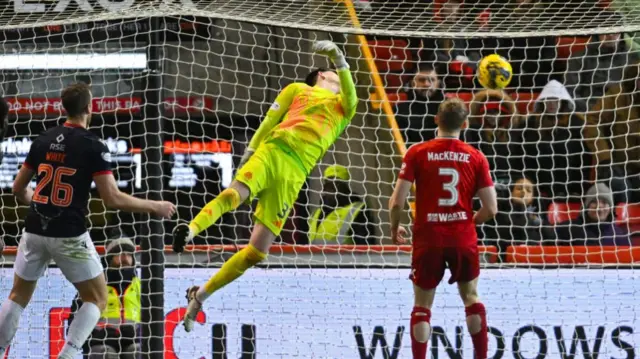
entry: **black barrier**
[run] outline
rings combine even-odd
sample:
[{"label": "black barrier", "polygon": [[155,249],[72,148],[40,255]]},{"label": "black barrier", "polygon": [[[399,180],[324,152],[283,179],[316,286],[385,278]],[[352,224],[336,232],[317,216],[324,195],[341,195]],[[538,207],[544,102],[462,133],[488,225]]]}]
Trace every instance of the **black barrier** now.
[{"label": "black barrier", "polygon": [[[141,298],[142,310],[142,351],[147,358],[155,358],[162,359],[164,355],[164,346],[163,342],[164,332],[164,245],[163,241],[164,229],[160,218],[149,216],[148,221],[142,222],[141,260],[142,268],[142,294]],[[147,198],[160,201],[163,187],[162,172],[162,124],[163,120],[161,107],[162,75],[162,43],[160,39],[160,29],[164,28],[164,18],[149,18],[150,26],[159,31],[149,31],[148,48],[148,64],[147,89],[144,94],[145,102],[144,110],[146,126],[144,141],[143,160],[146,175],[145,182],[147,193]]]}]

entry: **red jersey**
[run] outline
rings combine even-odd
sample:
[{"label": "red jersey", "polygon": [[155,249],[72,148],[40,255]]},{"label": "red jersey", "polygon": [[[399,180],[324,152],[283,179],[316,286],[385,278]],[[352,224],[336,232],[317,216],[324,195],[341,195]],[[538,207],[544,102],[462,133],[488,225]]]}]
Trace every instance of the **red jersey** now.
[{"label": "red jersey", "polygon": [[405,155],[399,177],[416,184],[416,214],[413,231],[414,235],[413,246],[425,246],[453,247],[477,245],[477,236],[473,219],[472,201],[479,189],[493,186],[487,159],[480,151],[458,139],[448,138],[437,138],[433,140],[412,146]]}]

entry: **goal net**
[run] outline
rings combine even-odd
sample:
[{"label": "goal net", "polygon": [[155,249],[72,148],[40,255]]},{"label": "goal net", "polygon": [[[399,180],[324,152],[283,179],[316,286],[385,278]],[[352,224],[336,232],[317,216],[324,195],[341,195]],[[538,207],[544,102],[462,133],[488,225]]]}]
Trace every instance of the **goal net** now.
[{"label": "goal net", "polygon": [[[275,0],[271,1],[123,0],[16,0],[0,9],[0,56],[1,92],[10,104],[0,175],[1,225],[4,248],[0,296],[9,295],[13,264],[27,207],[17,205],[10,190],[35,136],[65,119],[59,92],[73,82],[91,83],[93,94],[91,131],[103,138],[109,148],[119,189],[139,197],[158,195],[179,205],[177,218],[168,222],[107,209],[95,192],[89,204],[89,231],[107,265],[116,313],[107,311],[84,349],[86,355],[132,349],[145,357],[184,358],[411,358],[409,317],[413,306],[410,273],[410,247],[390,244],[387,205],[406,147],[435,137],[435,117],[439,103],[448,98],[461,98],[468,104],[470,116],[464,139],[487,155],[500,199],[496,219],[478,228],[482,273],[480,295],[489,312],[489,356],[494,358],[595,357],[634,357],[640,331],[634,296],[640,289],[633,267],[640,255],[634,246],[640,226],[640,109],[637,100],[639,54],[635,36],[640,5],[633,1],[491,1]],[[249,241],[255,205],[245,204],[199,236],[183,255],[173,254],[169,248],[150,265],[152,251],[139,249],[136,258],[137,278],[146,269],[164,264],[163,317],[144,330],[140,312],[154,305],[155,287],[136,295],[130,273],[112,261],[127,238],[139,246],[150,237],[170,243],[170,234],[177,221],[190,221],[205,204],[230,185],[247,144],[280,90],[318,67],[330,67],[326,59],[311,52],[313,42],[328,39],[338,43],[348,58],[360,101],[355,118],[308,179],[266,262],[209,298],[192,334],[182,329],[186,288],[205,283],[223,262]],[[55,358],[64,342],[76,292],[53,265],[41,281],[9,351],[9,358]],[[455,286],[446,285],[436,294],[429,345],[431,357],[470,358],[473,348]],[[513,79],[503,91],[482,89],[475,75],[480,58],[497,52],[513,66]],[[412,217],[409,210],[403,222],[409,227]]]}]

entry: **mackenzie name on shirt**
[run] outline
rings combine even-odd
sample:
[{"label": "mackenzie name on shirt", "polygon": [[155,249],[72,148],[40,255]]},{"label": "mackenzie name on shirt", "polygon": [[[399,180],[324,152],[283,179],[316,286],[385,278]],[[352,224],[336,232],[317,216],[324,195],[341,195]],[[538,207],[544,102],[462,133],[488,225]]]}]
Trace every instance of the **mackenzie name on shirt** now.
[{"label": "mackenzie name on shirt", "polygon": [[467,213],[463,211],[458,212],[448,213],[428,213],[428,222],[450,222],[466,220],[468,219]]},{"label": "mackenzie name on shirt", "polygon": [[428,161],[454,161],[470,163],[470,154],[466,153],[455,152],[449,151],[442,152],[428,152]]}]

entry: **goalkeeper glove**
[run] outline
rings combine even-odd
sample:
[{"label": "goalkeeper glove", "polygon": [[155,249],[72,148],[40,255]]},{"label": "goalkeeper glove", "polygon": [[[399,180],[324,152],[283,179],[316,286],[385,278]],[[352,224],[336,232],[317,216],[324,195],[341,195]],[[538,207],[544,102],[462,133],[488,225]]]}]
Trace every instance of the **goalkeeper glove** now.
[{"label": "goalkeeper glove", "polygon": [[256,150],[249,148],[247,148],[241,158],[240,162],[238,166],[238,169],[241,169],[246,163]]},{"label": "goalkeeper glove", "polygon": [[194,238],[194,234],[189,225],[185,223],[179,223],[174,229],[172,234],[173,236],[172,248],[175,253],[181,253],[184,251],[184,247]]},{"label": "goalkeeper glove", "polygon": [[312,47],[313,52],[323,55],[327,56],[333,63],[338,70],[345,69],[349,69],[349,66],[344,55],[337,45],[331,41],[326,40],[322,40],[314,43]]}]

